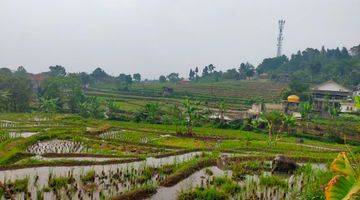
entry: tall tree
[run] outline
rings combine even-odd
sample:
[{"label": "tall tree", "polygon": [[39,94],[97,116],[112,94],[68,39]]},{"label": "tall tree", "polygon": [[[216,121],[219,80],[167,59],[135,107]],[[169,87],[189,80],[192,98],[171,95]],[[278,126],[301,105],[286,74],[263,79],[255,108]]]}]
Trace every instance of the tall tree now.
[{"label": "tall tree", "polygon": [[167,77],[170,82],[175,83],[179,81],[180,81],[179,74],[177,73],[170,73]]},{"label": "tall tree", "polygon": [[199,77],[198,73],[199,71],[198,67],[196,67],[194,71],[195,73],[195,78],[198,79]]},{"label": "tall tree", "polygon": [[209,73],[213,73],[215,69],[215,66],[213,64],[209,64],[211,65],[208,65],[208,69]]},{"label": "tall tree", "polygon": [[109,79],[109,76],[104,70],[100,68],[96,68],[92,73],[91,76],[94,77],[95,80],[98,81],[105,81],[108,77]]},{"label": "tall tree", "polygon": [[189,76],[189,80],[194,80],[195,78],[195,72],[191,69],[190,68]]},{"label": "tall tree", "polygon": [[140,82],[141,80],[141,75],[139,73],[135,73],[134,75],[133,73],[133,80],[136,82]]},{"label": "tall tree", "polygon": [[209,73],[208,65],[207,67],[206,65],[203,69],[202,73],[202,77],[206,77]]},{"label": "tall tree", "polygon": [[163,75],[162,74],[159,78],[159,82],[164,83],[162,82],[166,82],[166,77]]},{"label": "tall tree", "polygon": [[350,51],[352,55],[352,56],[356,57],[360,57],[360,44],[356,46],[353,46],[350,50]]},{"label": "tall tree", "polygon": [[49,68],[50,70],[49,75],[55,77],[62,76],[66,76],[66,72],[65,68],[60,65],[56,65],[54,66],[50,66]]}]

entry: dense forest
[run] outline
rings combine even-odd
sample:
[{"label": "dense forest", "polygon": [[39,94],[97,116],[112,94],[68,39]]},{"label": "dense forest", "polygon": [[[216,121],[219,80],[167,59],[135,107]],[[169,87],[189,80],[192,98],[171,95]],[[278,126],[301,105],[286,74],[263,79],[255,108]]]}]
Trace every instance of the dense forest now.
[{"label": "dense forest", "polygon": [[320,83],[331,79],[347,86],[354,86],[360,83],[360,56],[359,51],[360,45],[355,47],[351,48],[351,55],[346,48],[338,49],[340,48],[325,50],[324,46],[321,50],[309,48],[303,51],[299,51],[295,54],[291,55],[290,59],[285,56],[273,58],[264,59],[262,63],[256,69],[259,74],[264,73],[270,74],[272,79],[280,81],[286,79],[299,81],[309,83]]}]

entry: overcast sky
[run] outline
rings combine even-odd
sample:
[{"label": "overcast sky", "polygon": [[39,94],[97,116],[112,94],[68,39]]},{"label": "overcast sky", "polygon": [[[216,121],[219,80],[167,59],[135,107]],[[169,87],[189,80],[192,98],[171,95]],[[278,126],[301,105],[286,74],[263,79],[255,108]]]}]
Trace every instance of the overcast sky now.
[{"label": "overcast sky", "polygon": [[12,69],[22,65],[30,72],[39,72],[47,70],[50,65],[62,65],[72,72],[86,71],[90,72],[97,67],[101,67],[110,74],[141,72],[145,78],[156,78],[162,74],[167,74],[174,71],[187,76],[190,67],[201,67],[212,63],[220,70],[236,67],[242,62],[248,61],[256,66],[264,58],[276,56],[277,21],[283,17],[286,21],[284,33],[283,53],[287,55],[309,47],[321,48],[324,44],[325,48],[344,47],[351,47],[360,43],[360,0],[215,0],[25,0],[0,0],[0,67],[8,67]]}]

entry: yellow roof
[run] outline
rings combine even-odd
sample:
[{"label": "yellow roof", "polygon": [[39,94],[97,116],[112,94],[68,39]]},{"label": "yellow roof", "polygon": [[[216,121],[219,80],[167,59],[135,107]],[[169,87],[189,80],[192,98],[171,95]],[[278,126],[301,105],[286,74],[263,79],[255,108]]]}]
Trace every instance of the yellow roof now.
[{"label": "yellow roof", "polygon": [[291,95],[289,96],[288,96],[287,100],[289,101],[287,102],[295,103],[299,103],[300,102],[300,98],[296,95]]}]

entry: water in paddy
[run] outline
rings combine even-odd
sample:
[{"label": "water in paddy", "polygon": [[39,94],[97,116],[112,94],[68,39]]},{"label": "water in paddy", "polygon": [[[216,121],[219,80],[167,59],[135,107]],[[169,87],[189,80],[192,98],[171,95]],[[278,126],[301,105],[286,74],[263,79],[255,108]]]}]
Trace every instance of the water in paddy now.
[{"label": "water in paddy", "polygon": [[[146,167],[160,167],[164,165],[179,163],[190,160],[196,156],[201,154],[201,152],[191,152],[186,154],[157,158],[150,157],[143,161],[139,161],[128,163],[103,165],[81,166],[51,167],[41,167],[10,170],[0,171],[0,180],[4,182],[12,182],[16,180],[27,178],[29,179],[28,188],[29,194],[32,198],[36,197],[38,191],[42,190],[44,188],[48,187],[49,177],[68,177],[72,176],[75,180],[73,191],[71,194],[67,194],[68,190],[63,189],[56,192],[50,191],[44,192],[45,199],[55,199],[59,198],[64,199],[99,199],[103,195],[108,197],[113,196],[122,191],[129,189],[138,184],[130,181],[124,182],[113,181],[112,177],[119,176],[123,177],[126,176],[131,176],[131,174],[141,174],[141,171]],[[84,176],[87,172],[93,170],[97,176],[92,186],[97,185],[93,188],[81,187],[81,176]],[[26,193],[22,192],[15,195],[16,199],[23,199]],[[160,177],[152,177],[155,179]]]},{"label": "water in paddy", "polygon": [[[156,194],[149,198],[149,199],[154,200],[176,200],[179,192],[183,191],[184,190],[188,190],[195,187],[205,184],[206,178],[208,176],[206,173],[206,169],[202,169],[202,170],[196,172],[187,178],[181,181],[175,185],[171,187],[161,187],[158,189]],[[213,172],[213,176],[217,177],[219,176],[223,176],[229,172],[225,171],[224,171],[215,166],[212,167],[206,168],[209,169]]]},{"label": "water in paddy", "polygon": [[[241,192],[233,196],[232,199],[252,199],[275,200],[294,200],[294,195],[301,191],[304,185],[304,178],[302,175],[298,175],[276,174],[279,176],[288,184],[288,188],[282,188],[261,186],[260,181],[260,175],[248,174],[250,175],[245,175],[244,180],[235,182],[242,188]],[[176,200],[179,194],[183,191],[188,191],[193,189],[197,187],[207,187],[214,178],[219,177],[223,177],[225,176],[231,178],[232,174],[232,170],[226,170],[220,169],[215,166],[205,168],[196,172],[187,178],[181,181],[175,185],[170,187],[162,187],[158,188],[157,193],[147,199],[150,200]],[[314,170],[325,170],[327,165],[319,163],[310,164]],[[266,172],[266,171],[262,173],[262,176],[272,176],[271,172]],[[210,175],[205,171],[210,170],[212,171],[212,175]],[[302,163],[299,165],[303,165]]]}]

